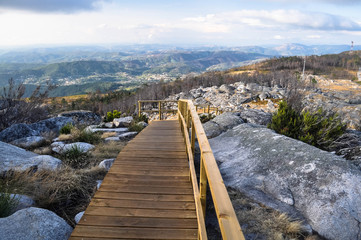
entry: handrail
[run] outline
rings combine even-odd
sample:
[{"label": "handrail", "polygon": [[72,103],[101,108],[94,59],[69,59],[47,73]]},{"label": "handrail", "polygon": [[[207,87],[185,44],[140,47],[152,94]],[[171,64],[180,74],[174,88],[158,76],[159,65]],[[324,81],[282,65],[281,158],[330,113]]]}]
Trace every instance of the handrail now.
[{"label": "handrail", "polygon": [[[243,240],[245,239],[225,186],[217,164],[207,138],[197,113],[196,109],[191,100],[178,100],[178,112],[179,120],[181,124],[186,143],[189,160],[190,170],[190,176],[192,181],[197,213],[197,218],[204,218],[202,219],[198,219],[199,232],[198,239],[207,239],[204,232],[205,230],[203,227],[206,204],[206,199],[207,183],[209,183],[209,187],[212,197],[221,232],[223,239],[232,240]],[[201,154],[200,171],[200,188],[198,191],[198,186],[194,168],[194,154],[196,137],[199,144]],[[191,135],[189,138],[189,127],[191,130]]]},{"label": "handrail", "polygon": [[[177,109],[166,109],[164,108],[164,104],[169,103],[178,103],[178,101],[176,100],[139,100],[138,103],[138,114],[139,118],[141,116],[141,112],[147,112],[152,113],[157,112],[159,116],[159,120],[163,120],[163,113],[170,112],[177,113]],[[196,105],[196,112],[204,113],[208,113],[208,114],[212,112],[216,115],[218,115],[223,112],[217,107],[213,107],[209,105]],[[145,103],[155,103],[159,106],[158,107],[157,109],[147,110],[142,109],[142,105]]]},{"label": "handrail", "polygon": [[[158,112],[159,116],[159,120],[161,120],[164,118],[162,117],[164,112],[172,112],[176,113],[177,111],[177,109],[164,109],[164,104],[167,103],[176,103],[179,101],[173,100],[139,100],[138,103],[138,114],[139,118],[141,116],[141,112],[149,112],[153,113],[154,112]],[[158,109],[152,110],[142,110],[142,104],[144,103],[158,103]]]}]

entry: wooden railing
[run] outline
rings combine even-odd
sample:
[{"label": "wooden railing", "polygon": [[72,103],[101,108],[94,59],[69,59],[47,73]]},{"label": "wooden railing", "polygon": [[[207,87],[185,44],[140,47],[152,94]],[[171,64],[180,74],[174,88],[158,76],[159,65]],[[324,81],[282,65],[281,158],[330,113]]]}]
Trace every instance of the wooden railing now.
[{"label": "wooden railing", "polygon": [[213,107],[209,105],[195,105],[196,111],[198,113],[212,113],[216,115],[219,115],[220,114],[224,112],[222,111],[217,107]]},{"label": "wooden railing", "polygon": [[[206,204],[207,183],[209,187],[212,197],[221,232],[223,239],[234,240],[243,240],[245,239],[238,221],[230,199],[212,151],[194,105],[191,100],[180,100],[178,103],[178,116],[184,136],[187,149],[190,171],[190,177],[192,182],[195,201],[199,232],[198,237],[203,240],[207,238],[204,220]],[[197,139],[200,149],[200,172],[199,187],[194,163],[195,143]]]},{"label": "wooden railing", "polygon": [[[139,100],[138,103],[138,116],[140,116],[142,112],[154,113],[158,113],[159,117],[159,120],[163,120],[163,113],[172,113],[177,114],[178,108],[166,108],[167,106],[165,105],[169,105],[172,103],[174,104],[179,102],[175,100]],[[222,112],[218,107],[213,107],[209,105],[196,105],[196,112],[199,113],[212,113],[216,115],[222,114],[223,110]],[[149,104],[151,109],[144,109],[144,104]]]},{"label": "wooden railing", "polygon": [[[159,116],[159,120],[162,120],[163,118],[163,113],[166,113],[171,112],[175,114],[178,112],[177,108],[171,109],[169,109],[165,108],[165,104],[170,103],[176,103],[179,101],[161,100],[139,100],[138,103],[138,116],[142,115],[141,114],[141,112],[147,112],[151,113],[158,112]],[[143,105],[146,103],[156,106],[151,106],[152,109],[143,109]]]}]

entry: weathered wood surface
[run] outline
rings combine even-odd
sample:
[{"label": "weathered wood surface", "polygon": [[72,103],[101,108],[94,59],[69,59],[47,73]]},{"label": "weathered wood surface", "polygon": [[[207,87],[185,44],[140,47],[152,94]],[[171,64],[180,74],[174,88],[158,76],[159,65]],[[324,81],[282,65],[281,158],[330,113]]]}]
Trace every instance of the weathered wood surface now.
[{"label": "weathered wood surface", "polygon": [[98,191],[97,191],[79,223],[74,230],[70,238],[71,240],[90,239],[88,240],[105,239],[197,239],[197,218],[192,187],[189,177],[189,168],[184,140],[178,121],[154,121],[126,146],[118,156]]}]

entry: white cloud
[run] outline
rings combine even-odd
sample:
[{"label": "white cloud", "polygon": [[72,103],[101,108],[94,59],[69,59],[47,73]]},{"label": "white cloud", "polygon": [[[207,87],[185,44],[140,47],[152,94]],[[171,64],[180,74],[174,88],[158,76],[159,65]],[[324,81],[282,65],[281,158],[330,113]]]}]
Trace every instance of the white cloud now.
[{"label": "white cloud", "polygon": [[277,40],[281,40],[286,39],[282,36],[280,35],[276,35],[272,37]]},{"label": "white cloud", "polygon": [[[202,26],[207,29],[210,26],[214,26],[224,30],[228,28],[241,27],[243,26],[263,28],[292,28],[303,29],[326,30],[334,30],[339,31],[343,30],[352,31],[361,31],[361,24],[350,19],[340,16],[318,12],[302,12],[298,10],[275,10],[271,11],[263,10],[243,10],[241,11],[237,11],[221,13],[210,15],[204,17],[190,18],[184,19],[187,21],[194,24],[193,26],[197,27]],[[219,26],[228,26],[226,27],[221,27]]]},{"label": "white cloud", "polygon": [[310,35],[306,36],[308,39],[321,39],[321,36],[319,35]]},{"label": "white cloud", "polygon": [[0,9],[13,9],[30,11],[35,12],[57,12],[70,13],[87,10],[92,10],[99,9],[102,3],[109,1],[110,0],[38,0],[34,1],[26,0],[0,0]]}]

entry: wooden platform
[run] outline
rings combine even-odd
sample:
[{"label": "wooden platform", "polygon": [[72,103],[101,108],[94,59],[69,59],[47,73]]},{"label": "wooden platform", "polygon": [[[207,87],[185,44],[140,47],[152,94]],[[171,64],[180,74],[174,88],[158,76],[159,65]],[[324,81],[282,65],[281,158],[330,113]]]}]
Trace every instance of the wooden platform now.
[{"label": "wooden platform", "polygon": [[126,146],[118,156],[99,189],[96,193],[82,218],[70,237],[71,240],[87,239],[91,240],[122,239],[197,239],[197,220],[193,192],[189,178],[189,167],[183,137],[177,120],[170,121],[154,121]]}]

